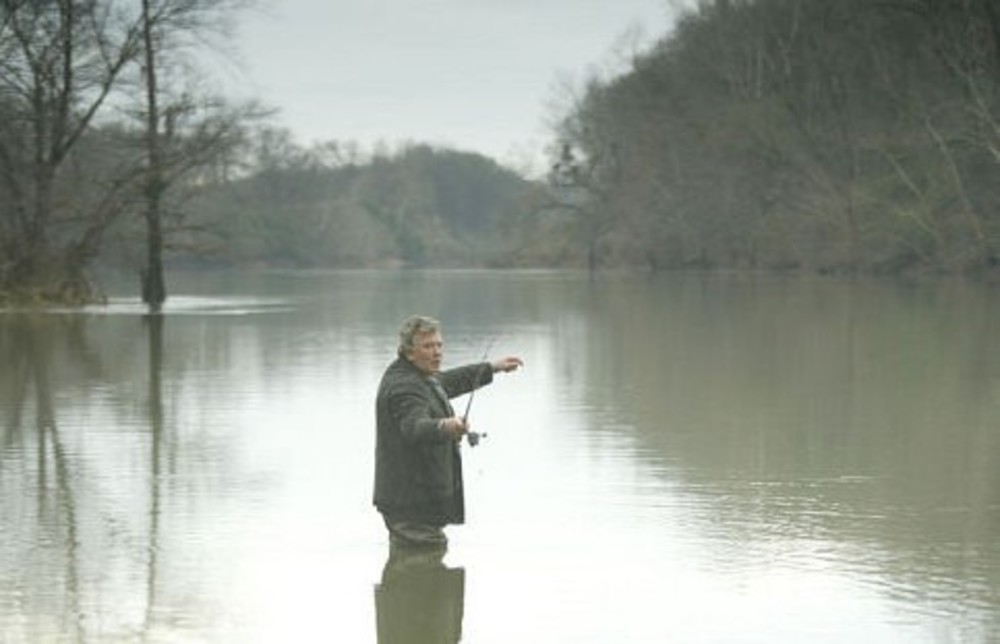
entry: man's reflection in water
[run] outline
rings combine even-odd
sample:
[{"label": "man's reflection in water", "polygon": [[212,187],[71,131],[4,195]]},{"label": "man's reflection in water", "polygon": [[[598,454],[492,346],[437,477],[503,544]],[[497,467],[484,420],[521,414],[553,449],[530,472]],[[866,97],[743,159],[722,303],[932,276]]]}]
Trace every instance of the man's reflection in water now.
[{"label": "man's reflection in water", "polygon": [[465,572],[463,568],[447,568],[443,562],[447,547],[402,547],[393,545],[384,567],[381,582],[375,589],[378,644],[452,644],[460,641],[464,608]]}]

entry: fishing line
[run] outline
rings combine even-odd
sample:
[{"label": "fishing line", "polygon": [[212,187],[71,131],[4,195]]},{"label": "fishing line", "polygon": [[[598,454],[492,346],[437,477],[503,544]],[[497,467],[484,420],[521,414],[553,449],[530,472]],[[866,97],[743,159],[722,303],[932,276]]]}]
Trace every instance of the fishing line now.
[{"label": "fishing line", "polygon": [[[476,391],[480,386],[483,375],[490,367],[481,363],[486,363],[489,353],[497,339],[495,335],[488,343],[479,361],[480,364],[473,382],[473,387],[467,400],[465,409],[462,418],[464,423],[468,424],[468,419],[475,396]],[[477,446],[480,440],[486,437],[487,433],[467,432],[466,436],[471,447]]]}]

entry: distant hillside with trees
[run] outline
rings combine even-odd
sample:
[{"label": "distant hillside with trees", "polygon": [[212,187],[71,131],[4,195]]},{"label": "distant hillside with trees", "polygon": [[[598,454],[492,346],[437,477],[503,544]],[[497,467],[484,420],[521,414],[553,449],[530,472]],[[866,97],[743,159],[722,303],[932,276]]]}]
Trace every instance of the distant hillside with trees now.
[{"label": "distant hillside with trees", "polygon": [[423,267],[496,266],[511,254],[511,231],[519,225],[530,196],[539,187],[484,156],[416,144],[363,157],[348,145],[332,143],[310,149],[297,148],[283,132],[273,130],[258,139],[264,143],[254,152],[253,173],[204,190],[189,205],[198,214],[199,234],[177,259],[197,264],[253,265],[301,268],[332,267]]}]

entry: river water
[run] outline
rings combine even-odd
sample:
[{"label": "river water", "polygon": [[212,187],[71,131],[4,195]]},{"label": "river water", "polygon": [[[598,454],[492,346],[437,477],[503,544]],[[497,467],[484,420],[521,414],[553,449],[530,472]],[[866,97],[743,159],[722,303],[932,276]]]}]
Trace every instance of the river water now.
[{"label": "river water", "polygon": [[[128,294],[82,311],[0,313],[0,642],[583,642],[1000,642],[1000,291],[965,283],[915,284],[776,277],[587,275],[549,272],[347,272],[176,275],[164,314],[150,319]],[[484,352],[520,355],[527,366],[478,393],[470,416],[485,440],[464,450],[468,524],[451,528],[446,556],[390,560],[385,530],[370,504],[373,455],[373,398],[381,372],[393,357],[398,323],[415,311],[442,319],[448,365],[478,360]]]}]

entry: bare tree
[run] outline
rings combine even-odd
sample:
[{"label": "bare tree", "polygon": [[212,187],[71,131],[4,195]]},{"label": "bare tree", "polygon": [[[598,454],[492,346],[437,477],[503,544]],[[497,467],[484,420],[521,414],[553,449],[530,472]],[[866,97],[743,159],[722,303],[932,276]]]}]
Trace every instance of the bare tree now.
[{"label": "bare tree", "polygon": [[150,0],[142,0],[143,63],[143,68],[146,91],[146,148],[148,167],[145,194],[146,201],[145,216],[147,227],[147,263],[142,275],[142,300],[153,310],[159,310],[166,297],[162,263],[162,251],[163,241],[161,211],[163,193],[165,188],[163,181],[164,170],[160,147],[160,111],[157,92],[158,67],[156,58],[157,52],[153,36],[155,26]]},{"label": "bare tree", "polygon": [[[174,206],[169,203],[170,190],[184,181],[193,182],[238,140],[245,117],[264,113],[250,105],[234,106],[189,82],[178,82],[177,78],[191,79],[192,54],[209,41],[208,34],[214,30],[223,35],[235,9],[248,4],[243,0],[143,0],[139,7],[126,0],[0,0],[0,121],[0,292],[46,300],[88,300],[96,295],[85,270],[97,258],[108,231],[141,201],[148,230],[144,293],[151,306],[157,309],[165,297],[162,279],[162,255]],[[104,117],[127,104],[128,87],[143,87],[142,146],[123,145],[133,133]]]},{"label": "bare tree", "polygon": [[88,204],[60,199],[68,178],[63,171],[74,149],[79,145],[128,64],[139,51],[136,26],[122,19],[112,4],[104,2],[2,0],[1,34],[3,55],[0,65],[0,97],[6,117],[0,124],[0,179],[4,183],[6,207],[2,213],[3,265],[0,286],[6,290],[37,293],[45,297],[88,297],[90,288],[77,266],[93,248],[93,240],[109,221],[86,221],[83,215]]},{"label": "bare tree", "polygon": [[178,78],[189,78],[187,46],[206,42],[209,34],[223,34],[235,11],[248,5],[246,0],[142,0],[142,84],[144,88],[144,140],[146,171],[143,192],[146,229],[146,262],[141,272],[142,298],[151,311],[158,311],[167,297],[164,275],[163,258],[168,230],[164,221],[168,192],[231,149],[239,139],[241,124],[248,119],[265,115],[264,111],[251,104],[234,107]]},{"label": "bare tree", "polygon": [[542,211],[571,213],[578,242],[585,248],[588,270],[595,271],[600,261],[600,244],[616,226],[616,213],[611,202],[612,190],[620,178],[622,167],[620,149],[621,137],[615,116],[606,106],[607,87],[600,79],[591,78],[581,93],[569,86],[564,87],[562,100],[571,106],[570,111],[555,127],[558,142],[552,151],[552,161],[548,178],[549,198],[538,210]]}]

